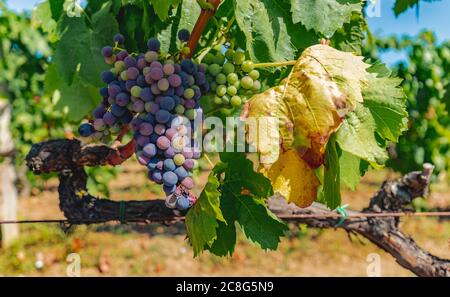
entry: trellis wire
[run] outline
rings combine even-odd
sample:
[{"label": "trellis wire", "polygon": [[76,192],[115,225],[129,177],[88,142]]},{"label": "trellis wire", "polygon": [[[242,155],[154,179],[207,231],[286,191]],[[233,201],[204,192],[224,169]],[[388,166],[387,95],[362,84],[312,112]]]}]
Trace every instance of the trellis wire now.
[{"label": "trellis wire", "polygon": [[[348,214],[345,219],[358,218],[387,217],[450,217],[450,211],[448,212],[396,212],[374,213],[368,213]],[[84,223],[89,224],[97,224],[106,223],[112,221],[120,221],[118,220],[107,220],[103,221],[97,220],[78,220],[56,219],[51,219],[47,220],[43,219],[44,220],[27,220],[5,221],[0,221],[0,225],[7,224],[27,224],[44,223],[53,224],[51,223],[60,224],[80,224]],[[299,214],[283,215],[277,216],[281,219],[287,220],[315,218],[319,219],[322,218],[335,218],[337,219],[342,217],[342,215],[337,213],[325,213],[321,214]],[[173,217],[164,219],[144,221],[143,220],[133,221],[127,221],[131,223],[148,223],[153,222],[176,221],[180,221],[184,219],[184,217]]]}]

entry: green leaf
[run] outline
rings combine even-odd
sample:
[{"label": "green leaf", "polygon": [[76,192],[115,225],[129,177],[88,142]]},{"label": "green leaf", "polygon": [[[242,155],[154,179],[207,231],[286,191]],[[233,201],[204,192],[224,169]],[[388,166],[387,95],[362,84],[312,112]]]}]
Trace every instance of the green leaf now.
[{"label": "green leaf", "polygon": [[51,36],[56,30],[57,26],[57,22],[52,18],[51,9],[50,3],[46,1],[39,4],[34,8],[32,16],[33,20],[37,21],[41,26],[44,32],[49,33]]},{"label": "green leaf", "polygon": [[395,3],[394,8],[394,12],[396,16],[398,16],[402,13],[406,11],[408,9],[414,6],[419,4],[419,0],[396,0]]},{"label": "green leaf", "polygon": [[58,21],[60,18],[63,12],[63,8],[65,0],[48,0],[48,1],[50,5],[51,13],[51,17],[56,21]]},{"label": "green leaf", "polygon": [[177,6],[181,1],[182,0],[150,0],[150,2],[159,18],[163,21],[167,20],[169,10],[172,8]]},{"label": "green leaf", "polygon": [[[290,60],[295,58],[295,49],[292,45],[292,41],[288,30],[292,29],[292,23],[290,23],[289,12],[283,9],[278,0],[235,0],[235,10],[236,20],[241,30],[245,34],[246,40],[246,46],[251,58],[254,62],[262,62]],[[301,29],[294,34],[302,35]]]},{"label": "green leaf", "polygon": [[387,152],[378,144],[375,137],[376,123],[369,109],[360,103],[357,103],[356,109],[352,112],[348,113],[342,125],[337,132],[337,141],[341,149],[369,162],[373,167],[379,167],[387,161],[388,157]]},{"label": "green leaf", "polygon": [[363,42],[365,38],[364,32],[367,30],[367,24],[365,19],[361,12],[356,13],[354,12],[349,23],[344,24],[342,28],[338,29],[331,39],[332,44],[335,48],[343,51],[352,52],[356,54],[361,55],[363,46]]},{"label": "green leaf", "polygon": [[335,31],[343,26],[344,23],[349,23],[352,13],[361,11],[362,7],[362,0],[291,0],[291,7],[293,22],[296,23],[301,23],[308,29],[312,29],[322,34],[327,38],[331,38]]},{"label": "green leaf", "polygon": [[211,246],[213,242],[217,237],[216,228],[219,226],[218,221],[226,222],[220,209],[220,193],[218,190],[219,182],[216,176],[212,172],[208,178],[208,182],[194,207],[187,213],[185,222],[189,239],[194,251],[194,256],[198,256],[205,247],[206,246]]},{"label": "green leaf", "polygon": [[339,155],[336,146],[336,137],[334,133],[330,138],[327,145],[325,163],[324,170],[323,191],[326,204],[330,209],[334,209],[341,204],[340,181]]},{"label": "green leaf", "polygon": [[400,86],[401,80],[402,79],[386,77],[370,79],[367,88],[363,89],[364,103],[363,101],[364,106],[368,108],[372,114],[376,125],[376,132],[384,138],[393,141],[397,142],[400,135],[407,130],[408,118],[408,114],[406,110],[406,97]]},{"label": "green leaf", "polygon": [[361,176],[361,172],[360,167],[361,162],[360,158],[345,151],[342,151],[339,160],[340,178],[343,183],[351,190],[355,190],[360,181]]}]

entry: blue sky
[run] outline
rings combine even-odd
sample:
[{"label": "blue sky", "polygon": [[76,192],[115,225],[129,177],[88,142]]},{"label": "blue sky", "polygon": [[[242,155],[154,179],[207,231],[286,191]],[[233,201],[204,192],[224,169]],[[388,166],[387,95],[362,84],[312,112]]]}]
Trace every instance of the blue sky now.
[{"label": "blue sky", "polygon": [[[435,31],[440,41],[450,39],[450,0],[443,0],[431,3],[421,1],[418,18],[416,13],[416,9],[411,9],[396,18],[392,10],[395,0],[380,0],[380,17],[372,17],[368,19],[371,30],[376,34],[382,36],[394,34],[403,35],[403,34],[414,35],[424,29],[430,29]],[[31,9],[37,3],[43,0],[7,0],[9,6],[15,10],[20,11],[26,9]],[[383,60],[390,64],[404,57],[400,54],[391,52],[383,55]]]}]

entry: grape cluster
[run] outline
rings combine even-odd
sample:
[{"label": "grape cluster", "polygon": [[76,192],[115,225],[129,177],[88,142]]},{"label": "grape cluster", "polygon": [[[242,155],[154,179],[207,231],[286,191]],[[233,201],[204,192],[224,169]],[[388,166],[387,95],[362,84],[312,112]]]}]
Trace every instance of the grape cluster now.
[{"label": "grape cluster", "polygon": [[[130,54],[125,50],[118,47],[126,40],[119,34],[114,37],[115,47],[106,46],[101,51],[107,63],[113,65],[111,69],[102,73],[101,77],[106,86],[99,91],[103,99],[93,113],[93,120],[80,126],[79,135],[97,140],[107,141],[111,135],[117,134],[126,124],[131,127],[136,145],[136,156],[139,162],[149,169],[148,178],[154,182],[162,185],[167,197],[166,206],[184,211],[191,207],[195,201],[194,196],[185,194],[194,187],[194,181],[190,175],[196,163],[196,159],[200,158],[200,152],[193,149],[193,123],[196,116],[201,110],[198,102],[201,96],[211,88],[206,78],[206,67],[191,60],[171,56],[160,51],[160,43],[155,37],[148,40],[148,52],[139,54]],[[181,30],[178,35],[181,42],[186,42],[189,38],[189,31]]]},{"label": "grape cluster", "polygon": [[213,101],[215,105],[227,107],[239,107],[253,95],[261,90],[261,84],[259,80],[260,74],[254,67],[253,61],[246,60],[244,52],[230,48],[227,49],[223,55],[222,51],[222,47],[217,47],[203,57],[202,62],[207,66],[207,80],[210,84],[211,91],[216,92]]}]

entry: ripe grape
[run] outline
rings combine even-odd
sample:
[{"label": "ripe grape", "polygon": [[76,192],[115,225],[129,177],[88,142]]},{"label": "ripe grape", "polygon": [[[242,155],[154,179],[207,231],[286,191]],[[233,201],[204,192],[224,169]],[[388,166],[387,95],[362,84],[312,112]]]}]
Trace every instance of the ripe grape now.
[{"label": "ripe grape", "polygon": [[178,33],[178,38],[180,41],[187,42],[189,40],[190,36],[190,32],[186,29],[181,29]]},{"label": "ripe grape", "polygon": [[160,48],[160,43],[158,39],[154,38],[150,38],[147,43],[148,48],[151,52],[152,51],[158,52]]},{"label": "ripe grape", "polygon": [[113,53],[113,48],[111,46],[107,46],[103,48],[102,49],[102,53],[103,57],[108,58],[112,57],[114,52]]},{"label": "ripe grape", "polygon": [[85,123],[81,125],[80,126],[78,130],[80,136],[84,137],[88,137],[92,135],[95,131],[94,127],[90,124],[89,123]]},{"label": "ripe grape", "polygon": [[163,174],[163,181],[165,185],[171,186],[176,185],[178,181],[178,177],[177,176],[174,172],[168,171]]},{"label": "ripe grape", "polygon": [[114,41],[115,42],[119,44],[124,44],[125,40],[124,36],[120,34],[115,34],[113,39]]},{"label": "ripe grape", "polygon": [[190,200],[186,197],[182,196],[183,197],[178,198],[176,202],[176,208],[181,211],[185,211],[189,209],[192,205]]}]

